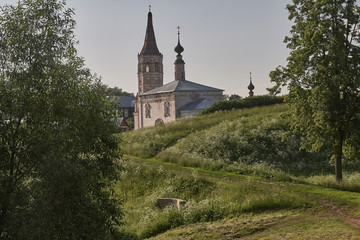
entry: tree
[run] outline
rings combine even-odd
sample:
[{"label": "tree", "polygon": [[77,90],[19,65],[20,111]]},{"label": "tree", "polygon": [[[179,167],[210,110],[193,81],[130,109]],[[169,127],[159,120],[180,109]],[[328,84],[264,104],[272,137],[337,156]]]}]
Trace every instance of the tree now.
[{"label": "tree", "polygon": [[111,187],[117,179],[119,150],[117,136],[113,135],[114,127],[115,111],[105,95],[105,86],[85,68],[83,59],[78,56],[75,47],[73,10],[66,8],[65,1],[51,0],[20,0],[16,6],[0,6],[0,197],[0,239],[110,239],[115,233],[116,227],[120,222],[122,215],[119,203]]},{"label": "tree", "polygon": [[231,96],[227,99],[230,100],[238,100],[242,99],[242,97],[236,94],[231,94],[233,95],[229,95]]},{"label": "tree", "polygon": [[289,94],[285,100],[290,104],[293,117],[292,126],[293,131],[302,133],[304,137],[302,147],[311,151],[316,151],[328,145],[335,165],[335,175],[338,182],[342,181],[342,162],[344,154],[347,160],[359,156],[358,142],[360,131],[360,78],[359,17],[360,11],[355,0],[293,0],[293,4],[287,5],[289,17],[294,23],[290,31],[291,35],[285,38],[288,47],[291,51],[286,68],[279,66],[276,70],[270,73],[270,77],[276,84],[274,91],[283,86],[288,86]]},{"label": "tree", "polygon": [[134,96],[134,94],[132,93],[127,92],[122,90],[121,88],[115,87],[113,88],[106,86],[106,94],[109,96]]}]

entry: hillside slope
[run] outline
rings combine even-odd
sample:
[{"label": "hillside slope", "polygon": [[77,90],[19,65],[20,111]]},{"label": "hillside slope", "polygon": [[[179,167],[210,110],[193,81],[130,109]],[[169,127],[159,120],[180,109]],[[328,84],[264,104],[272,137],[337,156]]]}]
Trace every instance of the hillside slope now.
[{"label": "hillside slope", "polygon": [[[243,175],[209,171],[193,168],[179,166],[154,160],[147,160],[128,157],[123,163],[124,169],[120,181],[117,185],[117,191],[124,199],[125,225],[122,230],[127,235],[126,239],[143,239],[151,237],[155,239],[270,239],[360,239],[360,221],[358,217],[360,213],[360,193],[349,192],[308,185],[269,181]],[[181,198],[187,202],[181,210],[174,208],[159,209],[156,205],[156,198]]]},{"label": "hillside slope", "polygon": [[[344,182],[338,185],[331,174],[332,169],[326,152],[310,153],[299,151],[301,138],[287,133],[290,119],[286,115],[287,106],[282,104],[270,106],[222,112],[180,120],[166,125],[134,131],[122,135],[123,140],[121,144],[125,157],[122,161],[123,170],[116,191],[123,198],[126,224],[122,230],[127,239],[141,239],[153,237],[157,239],[323,239],[360,239],[360,219],[360,174],[356,168],[345,166]],[[187,202],[181,211],[174,208],[159,209],[156,205],[156,198],[181,198]],[[325,188],[314,184],[332,188]]]},{"label": "hillside slope", "polygon": [[331,170],[326,152],[314,153],[307,153],[299,150],[300,144],[300,137],[293,135],[284,136],[289,127],[289,120],[285,114],[288,107],[284,104],[270,106],[222,112],[186,119],[182,119],[175,122],[161,126],[134,131],[123,135],[123,142],[121,147],[125,154],[145,158],[153,157],[168,162],[176,162],[181,165],[196,166],[212,170],[229,169],[246,173],[246,166],[260,165],[294,174],[307,174]]}]

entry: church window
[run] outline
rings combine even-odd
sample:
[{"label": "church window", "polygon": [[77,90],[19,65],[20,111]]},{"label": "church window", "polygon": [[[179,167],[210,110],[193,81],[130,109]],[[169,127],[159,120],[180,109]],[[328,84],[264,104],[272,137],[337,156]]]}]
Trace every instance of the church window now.
[{"label": "church window", "polygon": [[160,65],[159,63],[155,63],[155,66],[156,72],[161,72]]},{"label": "church window", "polygon": [[150,64],[146,64],[146,72],[150,72]]},{"label": "church window", "polygon": [[125,118],[129,117],[129,109],[124,109],[124,117],[127,117]]},{"label": "church window", "polygon": [[169,117],[170,115],[170,103],[166,101],[164,104],[164,115],[165,117]]},{"label": "church window", "polygon": [[145,106],[145,112],[146,118],[151,118],[150,107],[151,109],[150,104],[147,103]]}]

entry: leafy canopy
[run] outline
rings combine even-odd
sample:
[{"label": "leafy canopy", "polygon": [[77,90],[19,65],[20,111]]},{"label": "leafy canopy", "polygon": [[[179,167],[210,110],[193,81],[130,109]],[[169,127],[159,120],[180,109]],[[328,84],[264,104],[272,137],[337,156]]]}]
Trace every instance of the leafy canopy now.
[{"label": "leafy canopy", "polygon": [[66,8],[65,1],[51,0],[21,0],[14,6],[5,5],[0,7],[0,195],[0,239],[108,239],[114,235],[122,215],[118,200],[112,191],[112,185],[117,178],[118,138],[112,134],[114,130],[112,121],[116,116],[105,94],[105,87],[85,68],[83,59],[78,56],[75,48],[76,42],[74,34],[75,22],[73,18],[74,13],[72,9]]},{"label": "leafy canopy", "polygon": [[293,117],[292,129],[303,134],[304,138],[303,147],[311,151],[316,151],[324,147],[329,147],[335,161],[337,180],[341,180],[341,160],[344,152],[347,160],[359,160],[359,151],[358,147],[360,120],[360,77],[359,72],[360,68],[359,9],[355,0],[293,0],[293,4],[288,4],[289,18],[294,22],[289,35],[285,40],[287,47],[291,50],[286,67],[279,67],[269,75],[276,84],[276,88],[271,90],[277,91],[281,86],[288,86],[289,92],[286,101],[290,104]]}]

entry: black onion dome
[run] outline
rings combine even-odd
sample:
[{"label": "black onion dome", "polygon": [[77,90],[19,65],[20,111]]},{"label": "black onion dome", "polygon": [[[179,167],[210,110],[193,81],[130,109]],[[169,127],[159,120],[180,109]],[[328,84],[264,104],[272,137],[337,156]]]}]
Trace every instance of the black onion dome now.
[{"label": "black onion dome", "polygon": [[184,50],[184,49],[181,45],[179,40],[178,43],[176,47],[174,49],[175,52],[179,54],[181,54]]},{"label": "black onion dome", "polygon": [[254,90],[255,87],[254,86],[252,83],[251,79],[250,81],[250,85],[249,83],[248,88],[250,91]]}]

